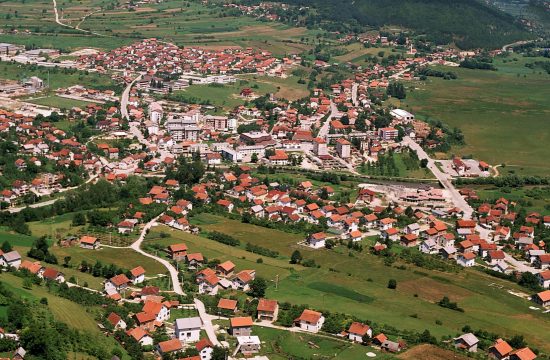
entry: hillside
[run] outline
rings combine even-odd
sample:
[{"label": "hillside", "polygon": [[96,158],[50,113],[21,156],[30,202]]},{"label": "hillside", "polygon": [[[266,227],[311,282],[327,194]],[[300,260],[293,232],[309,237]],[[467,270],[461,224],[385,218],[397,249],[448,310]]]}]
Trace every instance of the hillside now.
[{"label": "hillside", "polygon": [[376,26],[393,25],[400,26],[414,30],[420,33],[425,33],[433,40],[440,43],[445,43],[453,41],[461,48],[475,48],[479,47],[496,48],[519,39],[525,39],[529,37],[529,33],[515,22],[514,17],[499,10],[483,4],[475,0],[343,0],[339,1],[327,0],[285,0],[286,3],[315,7],[319,13],[318,17],[306,20],[309,25],[330,21],[332,27],[351,25],[355,24]]}]

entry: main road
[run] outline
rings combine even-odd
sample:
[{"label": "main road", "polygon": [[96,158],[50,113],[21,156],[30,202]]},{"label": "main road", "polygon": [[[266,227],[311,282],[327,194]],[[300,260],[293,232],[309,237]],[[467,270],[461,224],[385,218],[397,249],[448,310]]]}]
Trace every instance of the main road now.
[{"label": "main road", "polygon": [[329,132],[330,123],[333,117],[337,117],[336,116],[339,112],[335,103],[331,100],[331,101],[330,105],[331,111],[326,120],[322,125],[318,134],[318,138],[319,137],[326,140],[326,138]]},{"label": "main road", "polygon": [[433,159],[431,159],[421,146],[407,136],[403,139],[402,143],[416,152],[420,160],[427,159],[428,163],[427,168],[431,171],[441,184],[450,194],[453,204],[464,213],[464,219],[471,219],[473,214],[473,209],[462,196],[454,186],[449,175],[443,172],[438,168]]}]

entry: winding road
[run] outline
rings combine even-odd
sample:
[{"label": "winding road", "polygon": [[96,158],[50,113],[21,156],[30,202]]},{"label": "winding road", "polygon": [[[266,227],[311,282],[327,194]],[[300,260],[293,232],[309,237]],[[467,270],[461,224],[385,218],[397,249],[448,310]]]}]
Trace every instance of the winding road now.
[{"label": "winding road", "polygon": [[[141,249],[141,245],[150,229],[155,226],[157,221],[163,214],[160,214],[145,225],[136,241],[131,244],[130,248],[139,253],[160,263],[168,270],[170,275],[174,293],[181,295],[185,295],[180,282],[178,270],[168,261],[159,257],[146,252]],[[220,343],[217,338],[212,322],[212,316],[206,313],[205,306],[199,299],[195,298],[194,300],[195,306],[203,323],[204,329],[206,332],[210,341],[216,346],[220,346]]]}]

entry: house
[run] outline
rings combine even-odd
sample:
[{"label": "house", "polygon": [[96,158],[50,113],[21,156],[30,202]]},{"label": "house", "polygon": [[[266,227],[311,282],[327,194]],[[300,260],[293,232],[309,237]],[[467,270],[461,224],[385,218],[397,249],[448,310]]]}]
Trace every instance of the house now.
[{"label": "house", "polygon": [[131,270],[130,269],[131,277],[130,279],[134,285],[141,283],[145,280],[145,270],[140,266],[139,266],[135,268]]},{"label": "house", "polygon": [[380,345],[381,349],[389,352],[396,353],[401,351],[402,350],[402,346],[401,343],[388,340],[386,340]]},{"label": "house", "polygon": [[235,352],[235,354],[240,352],[247,357],[251,355],[259,352],[261,344],[260,340],[258,336],[237,336],[237,346]]},{"label": "house", "polygon": [[170,308],[171,306],[169,302],[164,302],[164,303],[153,301],[146,300],[142,309],[142,312],[149,314],[153,314],[155,316],[155,320],[159,322],[165,321],[170,318]]},{"label": "house", "polygon": [[224,277],[228,277],[232,275],[235,268],[235,264],[230,261],[226,261],[216,266],[216,271],[219,275]]},{"label": "house", "polygon": [[509,357],[513,349],[507,342],[501,339],[497,339],[494,345],[489,348],[488,353],[489,358],[497,360],[504,360],[509,359]]},{"label": "house", "polygon": [[100,246],[100,240],[95,237],[85,235],[80,238],[80,247],[82,248],[94,250],[98,249]]},{"label": "house", "polygon": [[64,274],[53,268],[45,268],[41,275],[40,276],[46,281],[54,281],[60,283],[66,282],[65,281]]},{"label": "house", "polygon": [[326,234],[322,232],[318,232],[310,235],[307,240],[308,245],[313,248],[317,249],[326,247],[325,246],[326,238]]},{"label": "house", "polygon": [[350,326],[350,327],[348,331],[348,338],[352,341],[362,343],[363,341],[364,336],[367,335],[368,337],[372,337],[372,330],[368,325],[358,322],[353,322]]},{"label": "house", "polygon": [[210,341],[208,338],[204,338],[195,344],[195,347],[199,353],[200,360],[211,360],[214,347],[214,346]]},{"label": "house", "polygon": [[153,338],[150,336],[148,334],[145,330],[140,327],[136,327],[126,332],[127,335],[132,337],[142,346],[149,346],[153,345]]},{"label": "house", "polygon": [[221,199],[217,201],[217,204],[222,207],[227,211],[230,213],[231,213],[234,207],[233,203],[225,199]]},{"label": "house", "polygon": [[545,270],[547,271],[543,271],[537,274],[537,278],[538,276],[540,286],[546,289],[549,289],[550,287],[550,270]]},{"label": "house", "polygon": [[511,360],[533,360],[537,358],[537,356],[530,348],[526,347],[519,349],[512,352],[509,358]]},{"label": "house", "polygon": [[125,274],[120,274],[115,276],[108,280],[105,284],[105,290],[107,291],[111,289],[115,290],[119,292],[126,289],[131,281],[127,278]]},{"label": "house", "polygon": [[216,275],[215,273],[212,273],[197,279],[199,288],[199,294],[216,295],[219,289],[219,284],[220,280]]},{"label": "house", "polygon": [[279,307],[277,301],[275,300],[263,299],[263,298],[259,300],[257,308],[257,316],[258,320],[265,321],[273,322],[277,320]]},{"label": "house", "polygon": [[475,260],[476,256],[474,253],[470,252],[466,252],[464,253],[459,255],[457,259],[457,264],[458,264],[464,267],[471,267],[475,265]]},{"label": "house", "polygon": [[190,318],[182,318],[176,319],[174,327],[175,336],[179,341],[188,342],[196,342],[200,340],[200,333],[202,325],[202,321],[200,317],[192,317]]},{"label": "house", "polygon": [[232,287],[235,289],[244,291],[248,291],[249,289],[249,284],[254,280],[255,276],[255,271],[253,270],[244,270],[236,274],[235,277],[232,281]]},{"label": "house", "polygon": [[505,258],[505,253],[501,250],[492,250],[494,251],[489,251],[488,256],[488,263],[491,265],[496,265],[501,262],[504,262]]},{"label": "house", "polygon": [[532,296],[531,300],[542,306],[550,306],[550,290],[546,290],[541,292],[540,292]]},{"label": "house", "polygon": [[188,264],[188,268],[191,269],[196,269],[202,266],[204,261],[204,257],[203,257],[202,253],[193,253],[191,254],[187,254],[186,256],[186,260]]},{"label": "house", "polygon": [[230,319],[230,333],[234,336],[251,336],[253,322],[252,318],[248,316],[249,317],[235,317]]},{"label": "house", "polygon": [[431,254],[437,254],[438,250],[436,241],[432,239],[429,239],[424,241],[419,245],[419,249],[422,253]]},{"label": "house", "polygon": [[237,312],[237,300],[227,299],[221,298],[218,303],[217,307],[221,312],[226,313],[233,313]]},{"label": "house", "polygon": [[418,236],[416,234],[410,233],[411,234],[406,234],[401,236],[401,245],[407,247],[416,247],[417,243]]},{"label": "house", "polygon": [[118,233],[123,234],[130,234],[134,229],[134,227],[137,222],[137,221],[124,220],[120,222],[119,222],[117,226]]},{"label": "house", "polygon": [[178,352],[183,350],[183,347],[181,342],[177,339],[173,339],[165,341],[164,341],[157,344],[157,350],[161,355]]},{"label": "house", "polygon": [[0,266],[5,267],[11,267],[18,268],[21,264],[21,257],[19,253],[14,250],[3,254],[1,250],[0,253]]},{"label": "house", "polygon": [[299,317],[294,320],[294,323],[303,330],[311,332],[316,333],[321,330],[324,323],[325,319],[320,312],[312,311],[314,310],[305,309]]},{"label": "house", "polygon": [[40,263],[41,262],[31,262],[27,260],[23,260],[19,267],[19,270],[25,269],[27,271],[32,274],[37,275],[44,269]]},{"label": "house", "polygon": [[466,333],[456,338],[454,338],[454,344],[455,348],[465,350],[469,352],[477,352],[477,348],[479,341],[479,340],[474,334],[470,333]]},{"label": "house", "polygon": [[112,312],[107,316],[107,321],[112,325],[114,330],[122,329],[126,329],[127,325],[118,314]]},{"label": "house", "polygon": [[172,260],[180,261],[184,259],[186,255],[187,251],[188,248],[187,248],[186,244],[182,243],[178,244],[175,244],[168,246],[168,252]]}]

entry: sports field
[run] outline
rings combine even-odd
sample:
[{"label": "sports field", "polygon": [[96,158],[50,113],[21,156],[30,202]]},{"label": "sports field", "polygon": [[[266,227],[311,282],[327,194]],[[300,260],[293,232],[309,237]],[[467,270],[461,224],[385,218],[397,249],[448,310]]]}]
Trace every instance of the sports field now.
[{"label": "sports field", "polygon": [[532,70],[525,67],[525,63],[542,60],[537,58],[523,58],[519,55],[511,55],[504,64],[504,59],[496,60],[497,71],[474,70],[459,68],[445,68],[446,71],[453,71],[458,75],[458,79],[449,81],[438,78],[430,78],[425,82],[414,84],[415,89],[409,93],[402,106],[425,118],[439,119],[453,127],[459,127],[465,135],[466,146],[452,149],[453,154],[464,156],[472,155],[493,165],[505,163],[519,174],[550,175],[550,165],[548,161],[550,154],[550,100],[550,75],[538,69]]}]

